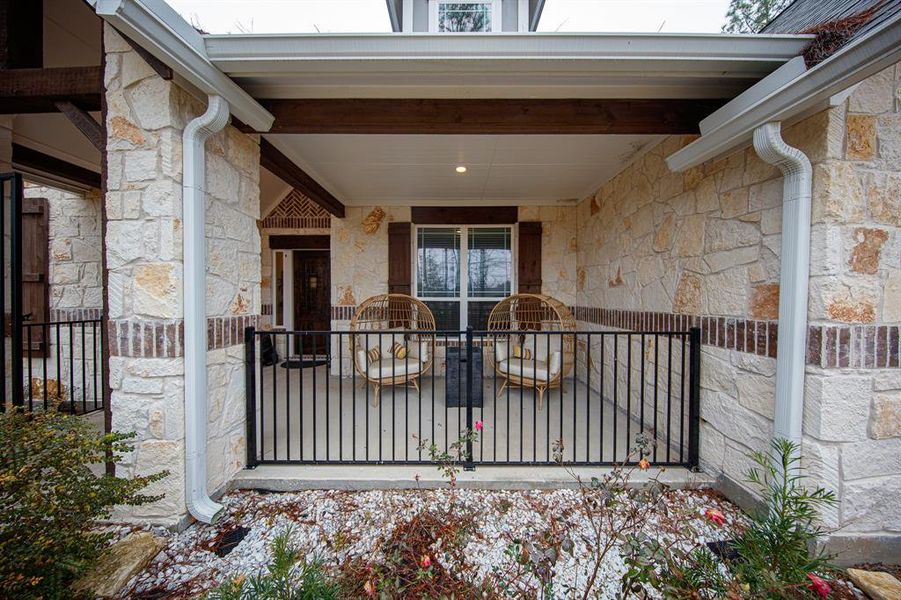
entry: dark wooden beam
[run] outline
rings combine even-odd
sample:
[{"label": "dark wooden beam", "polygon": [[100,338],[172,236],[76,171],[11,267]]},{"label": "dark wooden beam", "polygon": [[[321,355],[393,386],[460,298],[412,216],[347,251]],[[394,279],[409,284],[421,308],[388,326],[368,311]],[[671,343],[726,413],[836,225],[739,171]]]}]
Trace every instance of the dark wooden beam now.
[{"label": "dark wooden beam", "polygon": [[416,224],[436,224],[459,225],[486,224],[515,224],[518,220],[518,208],[514,206],[461,206],[457,207],[437,206],[411,207],[411,221]]},{"label": "dark wooden beam", "polygon": [[69,120],[92,144],[98,150],[103,152],[105,148],[105,137],[101,125],[86,111],[69,101],[60,101],[55,103],[58,110],[66,116]]},{"label": "dark wooden beam", "polygon": [[339,218],[345,218],[345,206],[329,192],[285,155],[266,140],[262,139],[260,143],[261,154],[260,165],[311,199],[331,214]]},{"label": "dark wooden beam", "polygon": [[39,68],[43,66],[43,2],[38,0],[0,0],[0,69],[27,68]]},{"label": "dark wooden beam", "polygon": [[154,56],[136,42],[127,36],[119,32],[122,37],[129,45],[157,74],[161,78],[165,80],[171,80],[173,77],[173,69]]},{"label": "dark wooden beam", "polygon": [[323,249],[328,250],[330,247],[330,236],[326,235],[273,235],[269,237],[269,248],[273,250],[278,249],[292,249],[315,250]]},{"label": "dark wooden beam", "polygon": [[103,74],[100,66],[92,67],[69,67],[38,69],[16,69],[0,71],[0,114],[48,113],[57,112],[56,102],[63,101],[74,102],[84,110],[95,111],[100,109],[100,99],[103,88]]},{"label": "dark wooden beam", "polygon": [[329,133],[340,134],[679,134],[697,134],[699,121],[724,104],[726,100],[694,99],[272,99],[259,102],[275,116],[275,123],[268,133],[277,134]]},{"label": "dark wooden beam", "polygon": [[101,188],[101,177],[100,173],[73,164],[66,161],[16,143],[12,143],[12,162],[14,167],[29,171],[33,171],[47,176],[51,178],[59,178],[90,187]]}]

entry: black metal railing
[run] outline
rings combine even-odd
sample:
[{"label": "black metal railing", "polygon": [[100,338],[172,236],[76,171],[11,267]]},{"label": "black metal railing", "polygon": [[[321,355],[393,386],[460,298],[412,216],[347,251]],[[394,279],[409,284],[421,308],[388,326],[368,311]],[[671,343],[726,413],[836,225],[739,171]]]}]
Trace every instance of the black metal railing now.
[{"label": "black metal railing", "polygon": [[103,353],[105,330],[102,319],[79,320],[38,323],[27,322],[22,325],[23,339],[28,341],[23,357],[24,363],[23,406],[30,410],[39,410],[54,406],[59,410],[76,414],[86,414],[105,409],[105,379]]},{"label": "black metal railing", "polygon": [[639,460],[635,445],[646,443],[648,460],[659,465],[696,466],[698,457],[700,330],[647,332],[595,331],[564,332],[410,331],[395,329],[367,332],[259,331],[249,327],[245,332],[247,407],[247,467],[263,464],[429,464],[428,447],[433,443],[440,452],[449,451],[457,440],[466,438],[466,467],[481,465],[606,465]]}]

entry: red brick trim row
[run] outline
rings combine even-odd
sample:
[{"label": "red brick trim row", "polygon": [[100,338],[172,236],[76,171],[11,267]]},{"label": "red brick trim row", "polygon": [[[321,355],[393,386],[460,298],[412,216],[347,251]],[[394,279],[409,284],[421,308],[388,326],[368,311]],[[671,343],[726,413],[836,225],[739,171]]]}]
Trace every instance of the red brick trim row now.
[{"label": "red brick trim row", "polygon": [[208,327],[208,335],[207,350],[223,348],[244,343],[244,330],[248,327],[259,327],[260,321],[260,315],[242,315],[244,316],[215,317],[207,319]]},{"label": "red brick trim row", "polygon": [[[684,331],[692,327],[700,327],[702,344],[774,358],[778,348],[778,322],[760,320],[609,309],[576,306],[573,310],[576,320],[619,329],[639,331]],[[901,326],[895,325],[810,325],[808,329],[806,364],[826,368],[852,368],[873,369],[901,367]]]},{"label": "red brick trim row", "polygon": [[863,368],[867,369],[898,368],[901,364],[901,325],[861,325],[849,326],[811,325],[808,332],[807,355],[807,364],[827,368]]},{"label": "red brick trim row", "polygon": [[122,320],[109,320],[108,325],[108,342],[111,356],[142,358],[174,358],[183,356],[184,342],[184,328],[182,319],[162,320],[126,319]]},{"label": "red brick trim row", "polygon": [[[184,356],[184,325],[182,319],[160,320],[126,319],[124,320],[111,320],[108,324],[108,337],[111,356],[142,358],[176,358]],[[217,349],[244,343],[244,328],[259,325],[260,315],[243,315],[245,316],[215,317],[207,319],[207,350]]]},{"label": "red brick trim row", "polygon": [[93,320],[100,320],[103,316],[103,308],[59,308],[50,310],[50,322],[63,322]]},{"label": "red brick trim row", "polygon": [[343,305],[331,306],[331,320],[351,320],[356,309],[356,306]]}]

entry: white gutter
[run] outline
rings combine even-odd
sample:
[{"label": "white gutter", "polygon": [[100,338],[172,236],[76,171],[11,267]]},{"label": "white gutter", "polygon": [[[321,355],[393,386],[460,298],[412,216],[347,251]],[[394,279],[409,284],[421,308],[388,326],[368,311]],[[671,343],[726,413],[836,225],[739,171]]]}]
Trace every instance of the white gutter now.
[{"label": "white gutter", "polygon": [[205,113],[189,122],[183,131],[183,218],[184,274],[183,278],[185,346],[185,397],[186,501],[189,513],[201,522],[212,523],[218,519],[224,507],[210,500],[207,488],[207,425],[208,419],[207,390],[207,325],[206,310],[205,177],[205,142],[210,136],[224,128],[229,119],[229,105],[221,96],[212,95]]},{"label": "white gutter", "polygon": [[[707,64],[733,63],[747,65],[743,70],[767,74],[797,55],[814,37],[810,35],[760,34],[752,35],[702,34],[503,32],[468,35],[417,32],[399,36],[393,33],[367,33],[229,34],[203,35],[207,58],[231,75],[243,71],[232,71],[228,64],[267,63],[272,72],[291,72],[293,63],[308,61],[381,60],[450,60],[455,61],[497,59],[536,61],[561,60],[596,60],[625,61],[624,70],[628,70],[631,62],[651,60],[673,63],[695,62],[697,70],[704,70]],[[471,66],[478,69],[478,61]]]},{"label": "white gutter", "polygon": [[228,101],[233,115],[257,131],[269,131],[275,118],[208,59],[202,35],[189,24],[163,0],[88,0],[97,14],[171,68],[176,73],[206,95],[220,95]]},{"label": "white gutter", "polygon": [[733,150],[750,142],[754,130],[771,121],[790,122],[822,107],[832,96],[901,60],[901,15],[898,15],[840,50],[826,60],[762,98],[757,97],[752,93],[741,95],[719,110],[732,112],[734,116],[666,159],[670,170],[680,172]]},{"label": "white gutter", "polygon": [[801,442],[804,393],[804,376],[806,349],[810,238],[812,170],[810,162],[803,152],[786,144],[781,137],[781,122],[771,122],[758,127],[753,133],[753,144],[756,152],[762,160],[779,168],[784,176],[781,246],[781,263],[779,313],[779,346],[776,361],[776,390],[773,439],[786,439],[797,443]]}]

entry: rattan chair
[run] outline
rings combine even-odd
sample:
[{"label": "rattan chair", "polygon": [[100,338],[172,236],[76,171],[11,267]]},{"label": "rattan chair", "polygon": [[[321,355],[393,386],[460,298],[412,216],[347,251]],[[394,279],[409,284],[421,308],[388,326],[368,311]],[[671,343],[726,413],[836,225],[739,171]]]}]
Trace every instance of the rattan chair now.
[{"label": "rattan chair", "polygon": [[[350,322],[350,342],[355,371],[368,383],[374,386],[372,404],[378,406],[380,389],[385,386],[411,385],[419,391],[419,379],[431,369],[434,358],[435,333],[435,322],[433,314],[425,304],[417,299],[403,294],[381,294],[366,299],[359,305]],[[395,344],[406,349],[406,356],[396,357]]]},{"label": "rattan chair", "polygon": [[493,352],[488,352],[495,372],[504,380],[498,392],[498,397],[509,387],[533,388],[538,396],[538,410],[542,409],[545,392],[549,389],[559,387],[563,379],[572,372],[575,361],[575,338],[576,322],[569,307],[553,297],[537,294],[515,294],[499,302],[488,317],[488,330],[493,341]]}]

